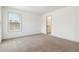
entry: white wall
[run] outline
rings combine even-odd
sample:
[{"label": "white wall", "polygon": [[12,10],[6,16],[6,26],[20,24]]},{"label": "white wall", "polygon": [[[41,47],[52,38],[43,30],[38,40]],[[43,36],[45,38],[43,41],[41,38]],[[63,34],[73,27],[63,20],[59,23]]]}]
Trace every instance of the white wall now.
[{"label": "white wall", "polygon": [[[15,37],[21,36],[34,34],[39,33],[41,33],[41,16],[37,14],[26,12],[19,10],[5,7],[3,9],[3,36],[2,34],[3,39]],[[8,32],[7,29],[7,15],[8,11],[16,12],[22,14],[22,32]]]},{"label": "white wall", "polygon": [[78,39],[79,41],[79,7],[77,8],[75,9],[77,9],[76,12],[77,13],[76,16],[75,27],[76,35],[76,39]]},{"label": "white wall", "polygon": [[2,17],[1,13],[1,9],[2,7],[0,5],[0,43],[2,39],[1,36],[1,22],[2,20],[1,15]]},{"label": "white wall", "polygon": [[52,35],[55,36],[63,38],[70,40],[79,42],[79,7],[67,7],[60,9],[53,12],[48,13],[43,15],[42,18],[42,32],[45,33],[46,33],[46,22],[45,17],[49,15],[53,16],[52,17]]}]

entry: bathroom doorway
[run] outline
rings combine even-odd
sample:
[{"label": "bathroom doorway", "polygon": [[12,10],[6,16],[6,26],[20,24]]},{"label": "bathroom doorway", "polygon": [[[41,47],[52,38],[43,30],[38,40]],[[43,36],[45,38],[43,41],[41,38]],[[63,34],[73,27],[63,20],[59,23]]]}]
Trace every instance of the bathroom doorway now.
[{"label": "bathroom doorway", "polygon": [[52,16],[46,16],[46,32],[47,34],[51,34],[51,33],[52,29],[51,31],[52,27]]}]

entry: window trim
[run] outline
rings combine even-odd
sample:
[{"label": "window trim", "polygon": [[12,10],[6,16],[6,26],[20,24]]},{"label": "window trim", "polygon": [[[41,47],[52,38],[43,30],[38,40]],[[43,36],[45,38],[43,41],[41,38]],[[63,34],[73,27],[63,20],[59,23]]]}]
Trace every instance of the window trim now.
[{"label": "window trim", "polygon": [[[7,31],[10,32],[22,32],[22,14],[15,12],[12,11],[8,11],[7,16]],[[16,30],[10,30],[9,27],[9,23],[8,25],[9,19],[9,13],[13,13],[19,15],[21,17],[20,20],[21,24],[20,22],[20,29],[19,30],[15,29]]]}]

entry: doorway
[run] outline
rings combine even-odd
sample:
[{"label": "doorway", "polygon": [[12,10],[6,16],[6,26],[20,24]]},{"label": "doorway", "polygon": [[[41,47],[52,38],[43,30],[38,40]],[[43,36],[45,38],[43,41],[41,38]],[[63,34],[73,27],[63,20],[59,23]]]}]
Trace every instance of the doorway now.
[{"label": "doorway", "polygon": [[51,33],[52,29],[51,31],[52,27],[52,16],[46,16],[46,32],[47,34],[51,34]]}]

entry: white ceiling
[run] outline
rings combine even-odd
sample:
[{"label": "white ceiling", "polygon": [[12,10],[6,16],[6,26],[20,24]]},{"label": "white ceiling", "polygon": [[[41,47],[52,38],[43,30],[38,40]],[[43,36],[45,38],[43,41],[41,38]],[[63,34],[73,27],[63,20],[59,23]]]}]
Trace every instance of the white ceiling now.
[{"label": "white ceiling", "polygon": [[8,7],[14,8],[25,11],[27,11],[35,13],[42,14],[46,13],[57,10],[58,9],[66,7],[64,6],[10,6]]}]

